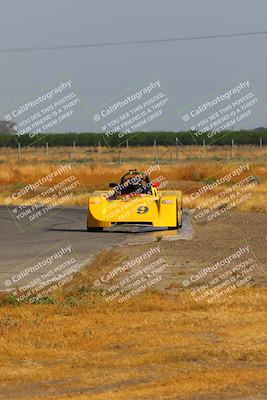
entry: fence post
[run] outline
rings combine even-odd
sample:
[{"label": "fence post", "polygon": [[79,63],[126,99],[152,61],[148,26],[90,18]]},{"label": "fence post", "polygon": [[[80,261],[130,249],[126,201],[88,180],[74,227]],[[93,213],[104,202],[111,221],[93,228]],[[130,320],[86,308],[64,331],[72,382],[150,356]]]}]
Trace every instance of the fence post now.
[{"label": "fence post", "polygon": [[262,138],[260,138],[260,150],[262,150],[263,142]]},{"label": "fence post", "polygon": [[21,151],[21,146],[19,142],[18,144],[18,161],[20,161]]},{"label": "fence post", "polygon": [[154,154],[155,162],[157,159],[157,143],[155,138],[154,140]]},{"label": "fence post", "polygon": [[235,142],[234,144],[234,139],[232,139],[231,142],[231,157],[234,158],[234,148]]},{"label": "fence post", "polygon": [[47,141],[46,144],[46,159],[48,163],[49,157],[49,146]]},{"label": "fence post", "polygon": [[204,138],[203,141],[203,158],[206,159],[206,143]]},{"label": "fence post", "polygon": [[178,137],[176,137],[176,161],[178,161]]}]

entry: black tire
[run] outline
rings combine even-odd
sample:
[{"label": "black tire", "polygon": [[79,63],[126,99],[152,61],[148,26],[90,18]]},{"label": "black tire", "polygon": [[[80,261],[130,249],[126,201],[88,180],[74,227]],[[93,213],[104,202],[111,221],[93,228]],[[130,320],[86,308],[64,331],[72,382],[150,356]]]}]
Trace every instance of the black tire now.
[{"label": "black tire", "polygon": [[181,216],[181,222],[179,225],[178,216],[178,212],[179,214],[178,207],[178,201],[177,203],[177,229],[181,228],[182,227],[183,213],[183,209],[182,206],[180,210]]},{"label": "black tire", "polygon": [[87,231],[90,232],[102,232],[104,228],[102,227],[87,227]]},{"label": "black tire", "polygon": [[182,213],[181,221],[180,225],[177,219],[177,228],[181,228],[183,224],[182,223],[183,215],[183,211],[181,208],[181,215]]},{"label": "black tire", "polygon": [[[177,210],[176,208],[177,212],[177,225],[173,227],[168,227],[168,230],[176,230],[182,227],[182,221],[181,224],[179,224],[178,219],[178,204],[177,206]],[[181,211],[182,213],[182,208]]]}]

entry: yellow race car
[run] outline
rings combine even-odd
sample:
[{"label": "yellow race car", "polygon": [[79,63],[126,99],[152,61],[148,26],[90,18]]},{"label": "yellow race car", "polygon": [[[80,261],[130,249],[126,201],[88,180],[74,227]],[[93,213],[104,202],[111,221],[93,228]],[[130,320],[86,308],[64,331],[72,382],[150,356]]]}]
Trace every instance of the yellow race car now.
[{"label": "yellow race car", "polygon": [[161,190],[162,183],[160,177],[151,181],[148,174],[134,170],[129,170],[126,174],[122,176],[120,183],[109,183],[109,191],[96,191],[89,196],[88,202],[87,231],[101,231],[105,228],[111,227],[114,224],[143,224],[170,229],[176,229],[182,225],[183,202],[181,190]]}]

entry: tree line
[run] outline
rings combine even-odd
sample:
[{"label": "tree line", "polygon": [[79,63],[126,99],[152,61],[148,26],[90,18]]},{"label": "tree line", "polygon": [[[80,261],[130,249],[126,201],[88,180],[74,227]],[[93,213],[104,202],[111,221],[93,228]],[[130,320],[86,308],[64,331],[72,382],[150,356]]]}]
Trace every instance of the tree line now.
[{"label": "tree line", "polygon": [[39,134],[33,139],[26,134],[18,137],[14,134],[8,134],[0,133],[0,147],[17,147],[19,142],[22,147],[31,145],[38,147],[44,146],[46,142],[51,146],[71,146],[75,143],[76,146],[106,146],[108,145],[112,147],[121,145],[125,147],[127,141],[129,146],[151,146],[156,143],[158,145],[169,146],[177,144],[186,145],[202,144],[205,139],[206,145],[213,142],[217,145],[231,145],[233,139],[237,145],[245,145],[250,144],[258,146],[260,142],[264,144],[267,138],[267,129],[263,128],[252,130],[245,130],[230,132],[223,132],[217,133],[215,137],[210,138],[208,132],[194,139],[191,132],[186,131],[180,132],[167,131],[145,132],[141,132],[134,134],[127,139],[127,137],[120,139],[117,134],[113,134],[111,137],[107,138],[102,134],[89,132],[87,133],[59,133]]}]

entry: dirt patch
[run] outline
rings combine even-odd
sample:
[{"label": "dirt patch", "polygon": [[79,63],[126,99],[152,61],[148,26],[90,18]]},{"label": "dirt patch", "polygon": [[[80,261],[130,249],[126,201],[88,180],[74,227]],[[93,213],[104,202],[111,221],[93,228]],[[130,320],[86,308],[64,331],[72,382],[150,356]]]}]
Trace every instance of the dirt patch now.
[{"label": "dirt patch", "polygon": [[[266,225],[267,227],[267,213],[260,213],[234,212],[218,223],[213,223],[196,226],[192,240],[166,241],[161,241],[160,244],[162,250],[167,257],[170,268],[168,272],[168,283],[182,281],[211,263],[212,260],[231,252],[231,249],[236,249],[241,244],[248,245],[256,258],[257,262],[263,273],[258,275],[253,279],[253,283],[258,286],[267,286],[267,254],[266,250],[267,236]],[[131,259],[144,252],[152,245],[139,245],[138,247],[130,246],[126,248],[120,248],[120,253],[125,257]],[[176,286],[181,288],[181,285]]]}]

